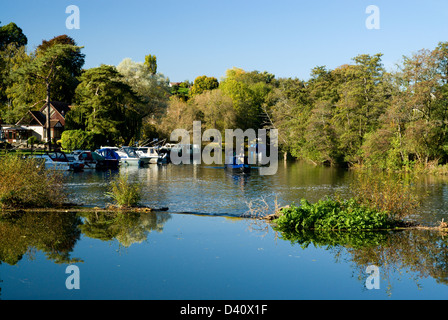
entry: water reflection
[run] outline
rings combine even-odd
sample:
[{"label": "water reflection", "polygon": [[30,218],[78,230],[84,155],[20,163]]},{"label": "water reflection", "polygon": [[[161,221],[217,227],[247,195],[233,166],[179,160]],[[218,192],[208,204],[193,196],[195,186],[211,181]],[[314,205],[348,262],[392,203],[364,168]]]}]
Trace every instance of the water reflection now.
[{"label": "water reflection", "polygon": [[[87,213],[23,213],[19,215],[4,215],[0,221],[0,264],[16,265],[26,256],[32,257],[37,250],[44,253],[47,259],[57,264],[69,264],[83,261],[83,257],[72,257],[75,246],[84,236],[104,242],[117,241],[119,245],[126,248],[145,242],[152,232],[162,233],[167,222],[172,218],[172,214],[153,212],[144,212],[131,214],[96,212],[92,211]],[[408,274],[418,285],[419,279],[431,277],[441,284],[448,285],[448,239],[446,234],[428,230],[418,230],[352,233],[348,232],[318,232],[302,230],[296,233],[278,233],[279,238],[290,243],[301,251],[307,251],[312,245],[333,255],[336,261],[351,264],[354,275],[360,279],[360,286],[364,286],[366,266],[374,265],[379,266],[382,280],[388,281],[397,274]],[[392,292],[393,288],[387,287],[388,291]]]},{"label": "water reflection", "polygon": [[130,247],[132,244],[144,242],[152,231],[162,232],[164,224],[170,219],[171,215],[150,212],[142,213],[116,213],[94,212],[90,212],[81,214],[84,222],[79,227],[83,234],[88,237],[105,241],[117,240],[123,247]]},{"label": "water reflection", "polygon": [[[296,297],[298,285],[289,276],[300,269],[304,278],[311,279],[309,283],[299,282],[307,291],[319,286],[326,290],[326,282],[320,278],[327,273],[332,273],[334,266],[327,261],[320,265],[322,272],[298,258],[293,261],[288,256],[327,256],[343,263],[360,279],[358,289],[365,286],[365,268],[369,265],[379,266],[384,281],[399,274],[408,272],[413,281],[428,277],[446,286],[448,282],[448,267],[447,236],[436,232],[419,230],[377,233],[327,233],[305,232],[297,234],[279,234],[281,240],[273,236],[269,225],[260,222],[257,226],[259,232],[267,231],[261,242],[242,230],[240,220],[225,220],[210,218],[177,215],[166,213],[107,214],[100,211],[87,213],[39,214],[24,214],[13,216],[3,216],[0,220],[0,264],[14,265],[25,264],[23,257],[33,258],[39,250],[51,264],[69,264],[85,260],[86,270],[110,268],[115,276],[129,281],[138,267],[147,268],[151,259],[161,262],[150,266],[156,270],[150,286],[160,285],[160,291],[167,295],[186,290],[202,279],[204,292],[211,292],[210,282],[215,287],[221,278],[228,282],[221,286],[225,297],[228,291],[234,293],[227,285],[241,283],[247,288],[257,288],[247,294],[259,295],[263,280],[276,279],[267,290],[276,289],[280,292],[290,285],[291,295]],[[280,164],[278,173],[273,176],[260,176],[256,171],[247,176],[232,175],[221,168],[197,165],[152,165],[147,168],[121,168],[120,172],[127,172],[130,180],[143,184],[142,204],[154,207],[168,207],[170,211],[209,214],[221,214],[238,217],[247,212],[247,203],[264,197],[272,208],[275,198],[281,206],[305,198],[312,202],[336,194],[349,194],[353,173],[333,168],[316,167],[301,163]],[[112,177],[119,172],[86,172],[76,174],[68,173],[66,186],[71,200],[92,207],[105,205],[109,200],[104,197]],[[447,216],[448,189],[445,178],[426,178],[419,180],[420,191],[429,193],[419,212],[424,224],[436,223]],[[90,239],[95,239],[94,243],[115,242],[121,247],[133,248],[127,256],[112,260],[118,264],[122,258],[129,262],[126,269],[122,266],[118,272],[108,257],[117,255],[108,245],[90,248]],[[97,253],[106,262],[90,262],[87,255]],[[272,271],[287,268],[292,271],[272,277]],[[79,257],[72,257],[79,242],[82,249]],[[149,250],[147,241],[152,233],[158,242],[152,242]],[[188,277],[180,277],[185,266],[189,266]],[[234,265],[242,263],[250,267],[235,270]],[[173,280],[168,288],[163,279]],[[163,228],[171,218],[171,228]],[[183,237],[174,236],[180,232],[186,232]],[[296,255],[291,255],[291,251],[301,251]],[[137,280],[128,286],[137,286]],[[164,278],[158,278],[158,274],[164,274]],[[145,296],[145,287],[140,293]],[[276,280],[284,279],[285,284]]]},{"label": "water reflection", "polygon": [[48,259],[58,263],[72,263],[81,261],[80,259],[71,257],[70,255],[75,245],[80,238],[81,232],[78,227],[82,224],[81,220],[76,214],[66,213],[53,213],[49,214],[33,213],[20,213],[1,216],[0,223],[0,263],[6,263],[10,265],[15,265],[27,254],[31,255],[34,249],[45,253]]},{"label": "water reflection", "polygon": [[48,259],[57,263],[71,263],[82,262],[82,258],[72,258],[71,254],[82,235],[95,239],[106,241],[117,240],[123,247],[128,247],[135,243],[140,243],[146,240],[149,233],[153,231],[161,232],[165,223],[170,219],[171,215],[167,214],[151,212],[133,213],[107,213],[103,212],[73,213],[22,213],[3,215],[0,220],[0,263],[6,263],[10,265],[16,265],[26,255],[32,255],[33,250],[44,252]]},{"label": "water reflection", "polygon": [[280,238],[304,249],[311,245],[327,250],[333,254],[337,262],[352,263],[354,272],[364,285],[366,268],[372,265],[379,267],[381,278],[389,282],[387,289],[388,293],[392,294],[393,289],[390,284],[394,275],[408,274],[417,286],[420,279],[431,277],[438,283],[448,285],[448,239],[446,233],[430,230],[416,230],[377,232],[360,232],[356,233],[344,232],[329,232],[304,230],[294,233],[281,233]]}]

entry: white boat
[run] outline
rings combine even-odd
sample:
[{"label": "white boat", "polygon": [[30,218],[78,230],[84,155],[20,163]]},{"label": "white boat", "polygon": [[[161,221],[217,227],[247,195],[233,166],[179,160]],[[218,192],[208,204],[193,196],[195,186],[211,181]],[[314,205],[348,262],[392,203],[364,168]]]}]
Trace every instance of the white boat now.
[{"label": "white boat", "polygon": [[38,161],[43,163],[44,164],[46,169],[62,171],[67,171],[72,170],[72,165],[71,167],[70,162],[65,162],[55,161],[47,154],[41,154],[37,155],[32,155],[28,157],[30,158],[37,159]]},{"label": "white boat", "polygon": [[122,148],[118,150],[113,150],[119,155],[120,159],[120,163],[123,165],[142,166],[149,163],[149,159],[141,158],[132,147],[123,147]]},{"label": "white boat", "polygon": [[139,158],[149,159],[149,163],[152,164],[166,163],[168,162],[166,153],[159,153],[159,148],[157,147],[139,147],[135,148],[136,153],[141,157]]}]

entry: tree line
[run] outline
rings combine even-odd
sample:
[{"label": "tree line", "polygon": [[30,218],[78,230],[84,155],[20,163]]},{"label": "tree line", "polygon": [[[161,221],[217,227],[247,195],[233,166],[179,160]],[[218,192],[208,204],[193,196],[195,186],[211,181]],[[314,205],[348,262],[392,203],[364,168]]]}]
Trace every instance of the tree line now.
[{"label": "tree line", "polygon": [[92,135],[94,140],[119,145],[128,145],[155,139],[167,139],[176,128],[192,129],[193,121],[201,121],[204,129],[250,129],[275,128],[279,130],[279,144],[283,153],[318,164],[339,165],[361,165],[397,169],[416,163],[426,166],[445,164],[448,158],[448,42],[441,42],[432,50],[424,49],[403,58],[393,71],[387,71],[382,62],[382,54],[362,54],[353,58],[351,62],[331,70],[324,66],[312,68],[308,81],[295,78],[277,78],[269,72],[251,71],[236,68],[228,69],[221,80],[204,75],[192,81],[170,84],[170,79],[157,71],[157,58],[149,53],[142,63],[126,58],[117,66],[104,65],[83,70],[85,57],[80,46],[70,37],[62,35],[43,42],[31,54],[26,51],[27,39],[19,27],[11,23],[0,28],[0,117],[4,123],[14,123],[41,101],[51,100],[69,102],[73,107],[66,117],[66,129]]}]

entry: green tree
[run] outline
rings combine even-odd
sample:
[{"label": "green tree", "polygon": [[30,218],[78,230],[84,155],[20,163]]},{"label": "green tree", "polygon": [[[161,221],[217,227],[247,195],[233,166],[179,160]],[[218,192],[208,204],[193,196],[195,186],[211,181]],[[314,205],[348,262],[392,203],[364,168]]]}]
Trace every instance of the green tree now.
[{"label": "green tree", "polygon": [[424,165],[428,165],[431,160],[437,163],[447,155],[447,101],[447,74],[446,63],[448,55],[445,43],[440,43],[438,47],[432,51],[428,50],[421,50],[408,57],[404,57],[399,70],[394,75],[396,86],[393,102],[387,112],[387,120],[393,120],[393,128],[398,138],[404,162],[415,160]]},{"label": "green tree", "polygon": [[[13,99],[16,105],[26,104],[31,101],[36,102],[45,100],[47,105],[47,119],[50,119],[50,101],[55,98],[52,94],[52,90],[58,86],[58,79],[69,79],[74,76],[68,62],[71,58],[73,53],[78,51],[82,48],[69,44],[55,44],[42,53],[33,56],[29,63],[25,64],[15,71],[13,75],[14,86],[8,89],[8,93]],[[32,95],[30,96],[23,96],[29,93],[30,89],[34,89],[45,86],[45,95],[41,96]],[[50,127],[47,125],[47,138],[50,133]]]},{"label": "green tree", "polygon": [[152,75],[158,74],[157,73],[157,59],[155,55],[154,55],[148,54],[150,55],[145,56],[145,60],[144,64]]},{"label": "green tree", "polygon": [[33,104],[40,101],[47,101],[51,92],[51,100],[62,101],[71,103],[76,88],[79,82],[77,78],[81,74],[81,69],[84,63],[84,55],[80,52],[82,48],[75,45],[73,39],[66,37],[58,37],[47,42],[44,41],[42,46],[39,46],[31,56],[29,62],[23,64],[17,71],[12,74],[13,85],[7,89],[7,93],[14,106],[25,106]]},{"label": "green tree", "polygon": [[233,104],[236,114],[236,118],[237,126],[244,130],[251,128],[252,129],[258,129],[263,126],[264,118],[264,114],[263,107],[269,94],[273,88],[272,84],[271,84],[273,76],[266,72],[261,74],[257,71],[251,72],[247,72],[241,69],[235,68],[227,70],[225,79],[221,82],[220,87],[225,94],[232,98]]},{"label": "green tree", "polygon": [[[85,60],[85,55],[81,53],[80,49],[76,50],[72,50],[62,63],[66,71],[63,73],[56,73],[54,83],[52,87],[52,95],[54,100],[59,101],[63,101],[68,103],[72,102],[76,88],[80,82],[78,78],[82,75],[82,70]],[[66,45],[76,47],[77,45],[74,39],[66,35],[60,35],[47,41],[43,40],[41,45],[38,46],[35,53],[38,57],[44,55],[51,48],[56,45]],[[42,86],[41,92],[45,91]]]},{"label": "green tree", "polygon": [[200,94],[206,91],[215,89],[219,87],[219,83],[217,79],[213,77],[208,77],[204,75],[205,76],[200,76],[196,78],[192,87],[191,88],[190,92],[192,96]]},{"label": "green tree", "polygon": [[341,67],[335,70],[339,99],[336,105],[334,118],[334,122],[339,136],[339,147],[345,159],[343,160],[349,163],[360,163],[362,159],[359,151],[365,140],[365,135],[377,129],[379,125],[379,118],[384,112],[388,104],[388,99],[390,92],[384,79],[385,72],[381,62],[381,53],[373,56],[367,55],[361,55],[354,58],[355,64]]},{"label": "green tree", "polygon": [[216,129],[224,133],[225,129],[235,128],[236,124],[236,115],[233,107],[233,103],[231,98],[223,94],[220,89],[210,91],[206,91],[202,94],[196,95],[189,101],[189,104],[200,112],[202,116],[203,125],[205,129]]},{"label": "green tree", "polygon": [[[0,27],[0,110],[8,108],[11,113],[11,103],[8,104],[6,92],[7,88],[12,85],[11,72],[17,68],[24,61],[24,57],[29,58],[26,53],[27,37],[23,34],[22,29],[18,27],[15,23],[11,22],[10,24]],[[4,111],[0,113],[0,117],[6,118],[5,117]],[[8,115],[5,116],[10,121]]]},{"label": "green tree", "polygon": [[128,58],[125,58],[117,67],[118,72],[123,76],[122,81],[129,85],[140,99],[142,103],[137,106],[140,114],[145,118],[147,117],[152,118],[161,116],[161,115],[167,107],[170,92],[169,85],[169,79],[160,73],[154,74],[142,63],[135,62]]},{"label": "green tree", "polygon": [[107,141],[103,135],[92,132],[81,130],[66,130],[62,133],[61,142],[62,148],[69,151],[78,150],[94,150],[98,148]]},{"label": "green tree", "polygon": [[12,22],[7,25],[0,27],[0,50],[4,50],[9,44],[14,44],[17,48],[19,47],[26,46],[28,41],[26,36],[23,33],[22,29],[19,27],[13,22]]},{"label": "green tree", "polygon": [[278,84],[269,94],[264,105],[264,111],[267,116],[267,126],[278,130],[279,136],[279,144],[285,155],[292,154],[294,157],[301,158],[307,157],[302,154],[303,150],[303,146],[305,139],[304,135],[306,131],[307,120],[311,111],[308,91],[305,82],[298,79],[279,79]]},{"label": "green tree", "polygon": [[128,145],[132,139],[138,139],[141,127],[142,117],[137,107],[142,102],[132,90],[130,86],[123,82],[123,77],[114,66],[102,65],[100,67],[88,69],[84,72],[80,78],[81,82],[76,90],[75,99],[75,106],[67,116],[67,123],[68,129],[81,129],[104,135],[110,143]]}]

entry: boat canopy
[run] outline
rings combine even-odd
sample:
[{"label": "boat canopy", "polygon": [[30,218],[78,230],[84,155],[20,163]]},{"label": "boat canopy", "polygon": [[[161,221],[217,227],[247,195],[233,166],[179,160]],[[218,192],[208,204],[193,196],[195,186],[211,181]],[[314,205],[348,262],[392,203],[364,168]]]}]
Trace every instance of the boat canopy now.
[{"label": "boat canopy", "polygon": [[106,148],[104,148],[102,149],[96,150],[95,152],[106,159],[120,160],[120,158],[119,156],[114,150]]}]

